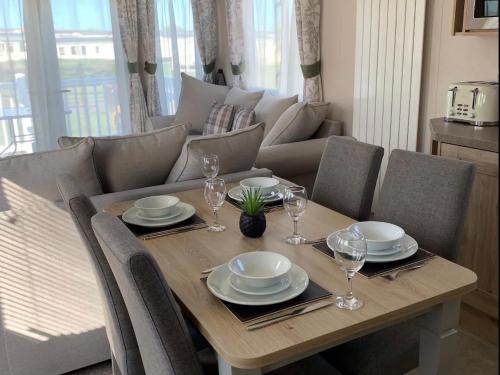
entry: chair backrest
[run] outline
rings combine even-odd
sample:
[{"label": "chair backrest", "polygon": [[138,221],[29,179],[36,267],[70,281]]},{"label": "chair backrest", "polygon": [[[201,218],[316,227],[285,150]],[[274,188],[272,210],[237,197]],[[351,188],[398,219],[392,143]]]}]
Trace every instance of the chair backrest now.
[{"label": "chair backrest", "polygon": [[323,153],[315,183],[312,196],[313,201],[357,220],[365,220],[370,217],[373,195],[384,151],[382,147],[359,142],[349,138],[336,136],[331,136],[328,141]]},{"label": "chair backrest", "polygon": [[393,150],[390,156],[386,173],[375,213],[376,220],[390,222],[400,226],[411,236],[415,238],[421,247],[448,259],[455,260],[458,254],[459,243],[469,199],[470,192],[474,177],[475,168],[472,163],[414,152],[399,150]]},{"label": "chair backrest", "polygon": [[194,375],[203,373],[199,362],[185,322],[179,308],[174,299],[171,291],[156,262],[139,241],[118,218],[105,213],[99,213],[92,218],[93,229],[114,274],[128,309],[138,342],[145,369],[148,375],[163,375],[167,374],[186,375]]},{"label": "chair backrest", "polygon": [[110,267],[93,231],[91,224],[91,219],[97,212],[90,199],[81,192],[76,181],[69,175],[59,175],[57,181],[58,189],[73,220],[89,254],[99,289],[103,298],[107,334],[112,351],[114,372],[123,375],[145,374],[137,342],[125,303]]}]

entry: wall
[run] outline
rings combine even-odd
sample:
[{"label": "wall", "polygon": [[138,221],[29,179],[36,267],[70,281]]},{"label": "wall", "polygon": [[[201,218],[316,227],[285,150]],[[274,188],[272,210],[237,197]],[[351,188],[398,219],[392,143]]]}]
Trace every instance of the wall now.
[{"label": "wall", "polygon": [[424,45],[424,62],[423,67],[419,122],[419,143],[418,150],[430,153],[430,131],[428,125],[430,118],[443,117],[446,107],[446,95],[449,84],[454,81],[477,80],[493,80],[498,81],[498,37],[490,36],[451,36],[454,5],[454,0],[427,0],[426,31]]},{"label": "wall", "polygon": [[352,135],[352,127],[355,53],[356,0],[323,0],[322,8],[321,33],[321,48],[324,100],[332,103],[332,110],[329,117],[344,122],[344,134]]}]

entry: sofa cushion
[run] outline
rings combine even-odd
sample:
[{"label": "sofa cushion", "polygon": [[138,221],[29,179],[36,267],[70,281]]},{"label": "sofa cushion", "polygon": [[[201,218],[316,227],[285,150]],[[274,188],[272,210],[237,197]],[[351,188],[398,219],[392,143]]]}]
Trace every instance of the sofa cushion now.
[{"label": "sofa cushion", "polygon": [[191,123],[193,132],[202,133],[204,124],[211,110],[214,101],[220,104],[224,103],[225,98],[230,88],[225,86],[210,84],[189,76],[185,73],[181,73],[182,83],[178,107],[174,123]]},{"label": "sofa cushion", "polygon": [[262,146],[267,146],[301,141],[309,139],[317,130],[327,115],[330,107],[330,103],[317,103],[299,102],[289,107],[280,117],[263,141]]},{"label": "sofa cushion", "polygon": [[234,110],[234,106],[229,104],[215,104],[215,102],[204,125],[203,130],[203,135],[220,134],[227,132],[230,128],[232,123]]},{"label": "sofa cushion", "polygon": [[253,92],[246,91],[236,87],[232,87],[227,94],[225,99],[224,104],[231,104],[240,108],[251,110],[253,110],[259,101],[262,97],[264,93],[263,91]]},{"label": "sofa cushion", "polygon": [[243,129],[254,124],[255,124],[255,113],[253,110],[243,109],[239,109],[234,116],[234,117],[232,125],[231,130],[236,130]]},{"label": "sofa cushion", "polygon": [[194,138],[184,145],[181,155],[175,164],[166,181],[168,183],[184,181],[203,177],[201,165],[201,159],[204,154],[217,154],[219,158],[219,175],[248,170],[252,168],[258,153],[263,137],[264,131],[264,124],[260,123],[244,129],[231,132],[219,135],[212,135]]},{"label": "sofa cushion", "polygon": [[24,155],[13,156],[0,159],[0,211],[17,208],[24,207],[30,204],[30,196],[35,199],[42,198],[53,202],[61,200],[56,183],[56,179],[59,174],[70,174],[77,180],[82,191],[88,196],[102,194],[101,184],[98,179],[92,156],[92,151],[94,147],[94,141],[90,138],[85,138],[75,145],[71,147],[59,150],[40,152]]},{"label": "sofa cushion", "polygon": [[289,97],[281,97],[265,94],[260,100],[255,107],[256,121],[265,123],[265,135],[267,135],[281,115],[285,110],[298,101],[298,96],[296,95]]},{"label": "sofa cushion", "polygon": [[[94,160],[104,193],[108,193],[162,184],[170,172],[180,154],[190,128],[190,124],[177,124],[164,129],[151,132],[131,135],[94,138],[95,146],[93,153]],[[58,142],[63,145],[70,143],[75,140],[71,137],[61,137]]]}]

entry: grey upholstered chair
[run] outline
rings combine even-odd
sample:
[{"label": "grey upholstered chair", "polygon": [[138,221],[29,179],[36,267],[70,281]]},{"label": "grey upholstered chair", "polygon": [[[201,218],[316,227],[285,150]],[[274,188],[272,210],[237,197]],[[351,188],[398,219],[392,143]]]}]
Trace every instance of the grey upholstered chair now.
[{"label": "grey upholstered chair", "polygon": [[[399,225],[411,236],[415,238],[421,247],[450,260],[456,259],[463,225],[474,175],[474,165],[470,163],[401,150],[394,150],[391,154],[375,213],[375,220],[390,222]],[[343,374],[384,375],[398,375],[403,374],[418,366],[419,350],[419,333],[416,319],[398,324],[339,346],[324,353],[323,356]]]},{"label": "grey upholstered chair", "polygon": [[199,362],[184,319],[175,301],[171,291],[156,263],[136,237],[117,218],[105,213],[99,213],[92,218],[92,226],[117,281],[130,315],[147,375],[164,375],[169,374],[184,375],[191,375],[202,374],[202,368]]},{"label": "grey upholstered chair", "polygon": [[89,254],[100,292],[103,297],[107,336],[111,345],[113,374],[118,375],[137,375],[145,374],[138,346],[128,312],[120,291],[110,267],[92,229],[91,222],[91,217],[96,214],[96,209],[87,196],[81,192],[75,180],[69,175],[60,175],[57,181],[59,191],[85,245]]},{"label": "grey upholstered chair", "polygon": [[331,136],[328,141],[322,156],[311,199],[315,202],[358,220],[367,220],[370,215],[374,191],[384,151],[382,147],[372,145],[360,142],[345,137]]}]

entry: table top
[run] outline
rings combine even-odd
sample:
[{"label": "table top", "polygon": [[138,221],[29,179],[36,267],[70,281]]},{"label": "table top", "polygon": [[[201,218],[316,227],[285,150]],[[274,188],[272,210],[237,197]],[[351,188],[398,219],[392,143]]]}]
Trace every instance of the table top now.
[{"label": "table top", "polygon": [[[332,259],[307,245],[292,246],[285,243],[284,238],[292,233],[292,222],[283,209],[266,214],[267,228],[262,238],[254,239],[244,237],[239,230],[240,210],[226,202],[219,212],[219,221],[228,228],[225,232],[215,233],[202,229],[142,241],[158,263],[167,281],[183,308],[217,352],[231,365],[240,368],[259,368],[283,361],[305,353],[346,341],[391,323],[404,320],[427,311],[436,305],[461,296],[475,289],[476,275],[471,271],[439,257],[435,257],[423,268],[403,273],[394,282],[381,277],[368,279],[358,275],[353,280],[354,294],[365,301],[365,306],[357,311],[338,310],[334,305],[254,331],[247,331],[244,324],[231,314],[219,300],[212,295],[200,279],[202,270],[224,263],[239,253],[261,249],[281,253],[306,270],[311,279],[334,294],[343,294],[347,286],[346,277]],[[299,221],[299,232],[310,239],[321,238],[336,230],[347,227],[355,220],[309,201],[305,214]],[[172,194],[196,207],[199,216],[210,222],[213,216],[203,197],[203,191],[199,189]],[[131,206],[133,202],[119,202],[106,207],[107,212],[118,215]]]},{"label": "table top", "polygon": [[474,148],[499,153],[499,126],[478,127],[456,122],[448,122],[444,121],[444,118],[436,118],[431,120],[430,127],[433,139],[440,142],[455,144],[461,146]]}]

